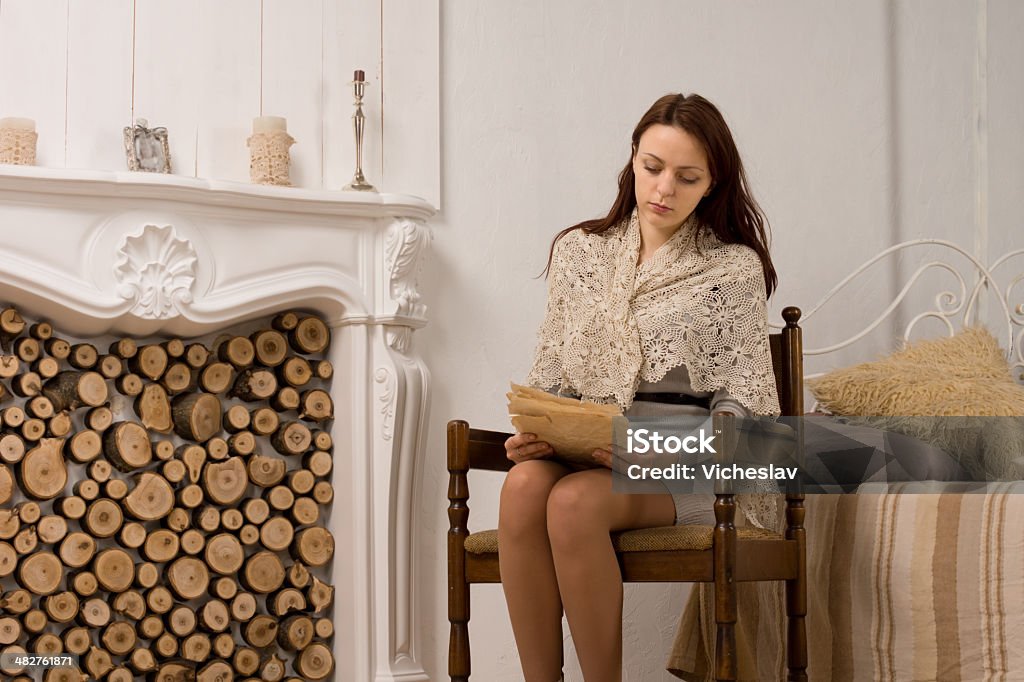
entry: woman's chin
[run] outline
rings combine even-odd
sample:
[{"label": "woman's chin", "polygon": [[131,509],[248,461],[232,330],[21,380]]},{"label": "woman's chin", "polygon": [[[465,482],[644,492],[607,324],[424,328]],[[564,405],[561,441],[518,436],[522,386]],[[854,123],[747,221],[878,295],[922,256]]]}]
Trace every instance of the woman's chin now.
[{"label": "woman's chin", "polygon": [[672,211],[661,213],[649,209],[645,211],[641,211],[644,221],[648,226],[661,232],[673,233],[682,225],[685,220],[679,218],[676,211]]}]

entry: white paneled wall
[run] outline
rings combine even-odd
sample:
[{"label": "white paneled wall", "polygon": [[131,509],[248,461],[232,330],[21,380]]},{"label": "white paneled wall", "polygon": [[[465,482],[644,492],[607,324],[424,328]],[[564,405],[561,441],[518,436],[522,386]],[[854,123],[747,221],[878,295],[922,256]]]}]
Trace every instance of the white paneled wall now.
[{"label": "white paneled wall", "polygon": [[[219,0],[199,3],[197,24],[192,30],[198,32],[203,51],[195,105],[196,120],[201,123],[196,132],[196,175],[200,177],[222,178],[248,180],[249,152],[244,142],[251,130],[251,119],[261,113],[261,43],[264,47],[268,41],[265,23],[261,34],[261,14],[258,3],[251,0]],[[298,131],[298,114],[283,110],[279,115],[288,117],[289,130],[293,136],[301,136],[308,145],[307,130]],[[306,169],[296,160],[292,182],[299,186],[317,186],[303,184],[308,179],[299,174]],[[314,71],[318,78],[320,71],[317,67]]]},{"label": "white paneled wall", "polygon": [[[382,29],[380,3],[355,0],[342,1],[325,0],[323,60],[325,70],[332,64],[354,64],[365,70],[370,83],[364,102],[366,139],[371,143],[363,159],[364,172],[369,181],[379,187],[382,176],[382,87],[379,73]],[[341,123],[324,126],[323,154],[324,186],[328,188],[342,187],[353,178],[355,147],[351,121],[353,110],[353,93],[349,81],[353,74],[348,70],[341,78],[324,80],[324,120]],[[430,173],[420,173],[419,181],[429,178],[430,188],[423,188],[417,183],[405,184],[398,179],[385,185],[388,189],[416,194],[427,198],[439,207],[440,196],[439,159],[436,152]],[[435,122],[432,129],[422,128],[421,133],[433,139],[438,139],[438,126]],[[435,67],[433,78],[435,110],[439,89],[439,73]],[[439,38],[435,30],[433,46],[436,54]],[[437,0],[427,3],[437,13]],[[365,59],[363,55],[376,55],[373,60]]]},{"label": "white paneled wall", "polygon": [[67,28],[69,0],[37,0],[30,2],[3,0],[0,4],[0,111],[0,115],[35,118],[40,137],[37,147],[37,162],[41,165],[61,167],[66,164],[66,136],[68,41]]},{"label": "white paneled wall", "polygon": [[[74,168],[121,169],[126,168],[122,129],[131,122],[133,85],[133,49],[132,30],[134,17],[132,0],[93,0],[89,2],[64,2],[68,6],[67,21],[62,26],[68,40],[68,56],[65,72],[55,72],[54,78],[66,91],[66,113],[60,122],[66,126],[64,136],[58,135],[61,131],[39,124],[40,144],[44,141],[63,139],[68,153],[62,164],[40,159],[40,165]],[[9,7],[29,5],[3,0],[0,29],[18,25],[8,14]],[[0,79],[8,71],[7,48],[0,43]],[[13,92],[0,89],[0,102],[5,102]],[[78,27],[73,32],[67,29],[71,26]]]},{"label": "white paneled wall", "polygon": [[135,0],[134,5],[132,92],[132,117],[146,119],[150,127],[163,126],[169,130],[172,169],[184,175],[196,175],[198,150],[196,144],[201,126],[199,115],[199,102],[207,66],[203,53],[210,47],[201,42],[207,35],[199,23],[200,0],[177,0],[170,2],[155,0]]},{"label": "white paneled wall", "polygon": [[[437,206],[440,198],[439,157],[438,0],[390,5],[385,25],[384,0],[0,0],[0,115],[35,118],[39,135],[37,165],[54,168],[126,170],[121,131],[137,117],[169,130],[173,174],[245,182],[249,181],[247,140],[254,116],[285,116],[296,143],[292,148],[292,183],[303,188],[339,189],[352,178],[354,167],[352,73],[362,68],[370,82],[363,105],[367,121],[363,167],[368,179],[382,190],[423,196]],[[386,130],[382,120],[384,95],[392,105]]]},{"label": "white paneled wall", "polygon": [[[316,186],[322,181],[323,99],[321,68],[323,64],[323,0],[263,0],[263,18],[261,109],[264,115],[279,115],[288,118],[289,133],[298,141],[292,149],[294,183],[301,186]],[[371,96],[380,96],[371,91]]]}]

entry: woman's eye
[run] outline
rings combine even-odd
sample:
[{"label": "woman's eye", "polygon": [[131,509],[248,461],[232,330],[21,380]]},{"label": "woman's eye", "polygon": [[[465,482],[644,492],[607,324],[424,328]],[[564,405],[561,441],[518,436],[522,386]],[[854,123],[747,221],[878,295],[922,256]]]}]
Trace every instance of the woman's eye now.
[{"label": "woman's eye", "polygon": [[645,166],[645,170],[652,174],[656,174],[660,173],[660,169],[651,167],[649,166]]},{"label": "woman's eye", "polygon": [[698,182],[698,178],[693,178],[679,177],[678,179],[681,183],[692,185]]}]

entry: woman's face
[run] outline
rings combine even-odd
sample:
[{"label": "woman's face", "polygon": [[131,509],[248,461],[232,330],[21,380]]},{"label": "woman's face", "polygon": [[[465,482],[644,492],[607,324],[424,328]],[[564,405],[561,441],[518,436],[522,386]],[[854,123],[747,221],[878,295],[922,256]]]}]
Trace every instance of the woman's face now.
[{"label": "woman's face", "polygon": [[633,158],[633,167],[635,178],[635,192],[641,225],[670,237],[690,215],[703,197],[709,194],[712,184],[705,151],[700,143],[686,131],[672,125],[656,124],[651,126],[642,134]]}]

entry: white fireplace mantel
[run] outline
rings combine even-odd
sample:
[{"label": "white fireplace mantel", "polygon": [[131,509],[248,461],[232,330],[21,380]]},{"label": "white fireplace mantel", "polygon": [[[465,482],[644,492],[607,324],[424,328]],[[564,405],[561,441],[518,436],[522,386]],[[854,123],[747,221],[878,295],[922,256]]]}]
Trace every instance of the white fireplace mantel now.
[{"label": "white fireplace mantel", "polygon": [[60,170],[3,166],[0,173],[0,303],[15,305],[33,317],[47,319],[64,332],[81,337],[110,334],[197,336],[286,309],[317,311],[332,327],[335,466],[333,476],[336,497],[327,523],[337,542],[333,567],[336,679],[374,682],[425,680],[415,628],[412,535],[413,479],[424,438],[430,375],[412,345],[413,331],[426,323],[427,310],[418,293],[417,272],[432,235],[426,222],[435,210],[422,199],[405,195],[320,191],[260,186],[153,174]]}]

